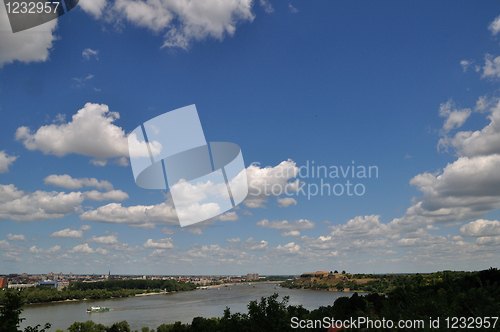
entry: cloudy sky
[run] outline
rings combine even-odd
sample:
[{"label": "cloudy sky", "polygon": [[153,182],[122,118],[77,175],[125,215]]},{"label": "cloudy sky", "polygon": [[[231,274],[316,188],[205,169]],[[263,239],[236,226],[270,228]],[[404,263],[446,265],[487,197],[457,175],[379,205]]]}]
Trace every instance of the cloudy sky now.
[{"label": "cloudy sky", "polygon": [[[294,274],[318,270],[345,270],[353,272],[423,272],[445,270],[478,270],[500,265],[500,3],[496,1],[430,1],[404,2],[225,0],[80,0],[78,7],[58,19],[22,32],[12,34],[4,6],[0,6],[0,274],[54,272],[136,274]],[[236,208],[206,222],[180,228],[172,198],[167,190],[146,190],[136,186],[129,161],[128,136],[139,125],[156,116],[195,103],[208,142],[233,142],[241,146],[250,187],[247,199]]]}]

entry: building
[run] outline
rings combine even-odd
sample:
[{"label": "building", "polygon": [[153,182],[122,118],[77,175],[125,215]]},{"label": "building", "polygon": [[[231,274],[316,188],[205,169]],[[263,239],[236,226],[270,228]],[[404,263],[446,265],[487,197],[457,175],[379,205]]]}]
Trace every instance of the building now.
[{"label": "building", "polygon": [[27,288],[34,287],[37,285],[33,283],[28,284],[24,284],[14,283],[13,284],[9,284],[8,287],[10,289],[22,289]]},{"label": "building", "polygon": [[259,274],[257,273],[250,273],[248,274],[247,275],[246,280],[248,281],[259,280]]},{"label": "building", "polygon": [[8,286],[8,278],[6,277],[4,277],[0,279],[0,289],[7,288]]},{"label": "building", "polygon": [[57,286],[58,282],[56,281],[39,281],[38,284],[38,286],[47,287],[52,287],[57,288]]}]

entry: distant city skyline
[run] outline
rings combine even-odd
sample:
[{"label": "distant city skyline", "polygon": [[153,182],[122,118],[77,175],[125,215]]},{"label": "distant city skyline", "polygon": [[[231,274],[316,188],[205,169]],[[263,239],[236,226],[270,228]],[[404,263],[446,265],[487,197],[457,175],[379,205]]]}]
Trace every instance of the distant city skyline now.
[{"label": "distant city skyline", "polygon": [[[500,249],[500,2],[491,0],[479,2],[434,1],[369,3],[349,2],[206,1],[151,2],[100,0],[86,0],[60,18],[34,28],[13,34],[3,5],[0,12],[0,274],[62,271],[142,275],[299,275],[307,271],[347,271],[353,273],[421,273],[448,270],[480,270],[498,266]],[[150,190],[137,187],[130,165],[128,138],[133,130],[158,115],[195,103],[207,142],[232,142],[243,150],[249,194],[240,205],[207,221],[180,228],[175,204],[201,200],[194,183],[173,200],[168,190]],[[213,212],[219,207],[207,204],[202,207]]]}]

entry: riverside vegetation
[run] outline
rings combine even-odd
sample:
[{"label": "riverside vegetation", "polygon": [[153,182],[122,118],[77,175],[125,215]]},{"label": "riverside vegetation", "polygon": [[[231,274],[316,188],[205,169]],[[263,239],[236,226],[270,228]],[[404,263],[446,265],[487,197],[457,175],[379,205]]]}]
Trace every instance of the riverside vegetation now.
[{"label": "riverside vegetation", "polygon": [[[264,332],[301,331],[326,331],[326,329],[303,328],[293,329],[291,325],[292,316],[302,320],[321,320],[325,317],[341,320],[360,317],[365,317],[375,320],[385,319],[395,321],[402,319],[423,320],[427,325],[418,331],[448,331],[444,322],[445,317],[498,317],[500,310],[500,271],[495,268],[490,269],[476,272],[457,272],[447,271],[429,275],[411,275],[399,279],[398,285],[388,289],[386,295],[381,295],[375,292],[361,296],[356,293],[350,297],[340,297],[330,306],[323,307],[310,311],[300,306],[288,305],[288,298],[279,299],[277,294],[262,298],[258,301],[252,301],[247,305],[248,313],[231,313],[229,308],[225,309],[221,318],[209,318],[195,317],[189,325],[178,322],[174,324],[162,324],[154,330],[144,326],[140,332],[209,332],[260,331]],[[129,325],[126,321],[116,323],[109,327],[89,321],[85,322],[76,322],[67,328],[67,332],[131,332]],[[12,313],[20,312],[20,295],[9,293],[7,305],[17,304],[18,308],[3,308],[0,314],[0,332],[18,332],[16,325],[10,325],[10,329],[5,328],[6,324],[14,324],[17,320],[12,318]],[[429,328],[428,323],[430,318],[439,317],[441,321],[440,328]],[[499,331],[500,327],[498,322],[494,328],[484,329],[486,331]],[[23,332],[40,332],[39,326]],[[17,297],[19,302],[11,302],[11,297]],[[383,331],[380,329],[370,329],[370,331]],[[475,331],[484,330],[476,327]],[[7,310],[11,316],[6,316]]]},{"label": "riverside vegetation", "polygon": [[[48,302],[70,300],[99,299],[134,296],[138,294],[164,291],[168,292],[181,291],[187,291],[196,289],[196,285],[192,283],[179,282],[174,280],[111,280],[100,282],[72,282],[70,286],[59,291],[52,287],[35,287],[27,288],[17,291],[22,299],[23,303],[44,303]],[[4,303],[5,292],[0,292],[0,304]]]}]

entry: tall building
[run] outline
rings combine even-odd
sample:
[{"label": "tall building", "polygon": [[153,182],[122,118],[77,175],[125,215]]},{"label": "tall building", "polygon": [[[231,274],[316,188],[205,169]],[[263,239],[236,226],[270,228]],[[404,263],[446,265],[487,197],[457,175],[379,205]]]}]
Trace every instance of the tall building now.
[{"label": "tall building", "polygon": [[258,280],[259,278],[259,274],[257,273],[248,273],[246,279],[248,281]]}]

